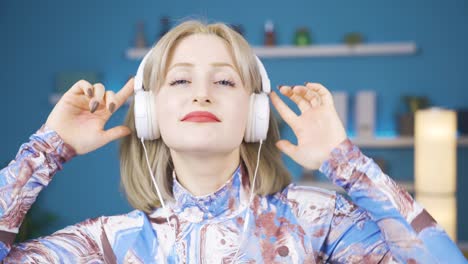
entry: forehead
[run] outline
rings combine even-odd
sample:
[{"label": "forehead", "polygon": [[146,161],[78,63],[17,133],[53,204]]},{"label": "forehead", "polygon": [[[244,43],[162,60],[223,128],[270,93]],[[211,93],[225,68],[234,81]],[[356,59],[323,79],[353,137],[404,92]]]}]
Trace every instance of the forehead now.
[{"label": "forehead", "polygon": [[202,34],[194,34],[184,38],[175,46],[170,57],[169,66],[176,63],[185,62],[196,64],[207,64],[223,62],[224,63],[228,63],[234,66],[234,63],[232,55],[227,43],[218,36],[210,34]]}]

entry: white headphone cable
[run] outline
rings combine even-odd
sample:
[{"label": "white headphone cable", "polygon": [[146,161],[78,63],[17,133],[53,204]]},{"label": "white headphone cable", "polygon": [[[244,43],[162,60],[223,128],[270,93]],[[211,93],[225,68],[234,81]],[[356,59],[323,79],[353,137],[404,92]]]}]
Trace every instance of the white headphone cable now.
[{"label": "white headphone cable", "polygon": [[171,225],[170,220],[169,222],[169,217],[168,215],[169,211],[166,206],[163,199],[159,188],[156,182],[150,165],[146,148],[144,143],[144,139],[142,138],[141,137],[141,142],[143,146],[145,154],[146,161],[148,166],[148,169],[150,173],[153,184],[154,185],[157,192],[157,194],[163,208],[163,210],[166,214],[166,219],[168,224]]},{"label": "white headphone cable", "polygon": [[246,212],[244,220],[244,224],[242,234],[240,239],[239,246],[233,259],[233,260],[232,264],[236,262],[240,251],[240,249],[244,240],[250,218],[249,210],[254,196],[254,191],[256,180],[257,173],[259,165],[261,149],[263,141],[264,140],[260,140],[259,151],[258,149],[256,166],[253,179],[252,184],[250,187],[251,192],[250,195],[248,205],[246,208]]}]

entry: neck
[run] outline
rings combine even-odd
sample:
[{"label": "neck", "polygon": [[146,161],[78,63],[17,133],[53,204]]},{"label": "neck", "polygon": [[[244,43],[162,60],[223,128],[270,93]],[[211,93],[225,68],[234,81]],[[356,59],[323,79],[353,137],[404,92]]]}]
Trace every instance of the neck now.
[{"label": "neck", "polygon": [[183,153],[170,150],[177,178],[180,184],[195,196],[201,196],[212,193],[219,189],[223,185],[224,185],[236,170],[240,163],[240,153],[238,147],[234,151],[222,154],[218,153],[203,155],[199,155],[199,153]]}]

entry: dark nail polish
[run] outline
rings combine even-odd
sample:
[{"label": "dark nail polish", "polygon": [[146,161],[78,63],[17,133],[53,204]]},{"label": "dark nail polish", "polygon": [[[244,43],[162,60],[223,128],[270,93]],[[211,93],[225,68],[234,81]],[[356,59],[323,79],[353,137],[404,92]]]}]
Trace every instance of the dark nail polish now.
[{"label": "dark nail polish", "polygon": [[93,95],[93,90],[90,88],[88,88],[87,92],[90,97],[94,96]]},{"label": "dark nail polish", "polygon": [[115,108],[115,104],[113,103],[112,102],[109,106],[109,110],[112,114],[114,112]]},{"label": "dark nail polish", "polygon": [[91,113],[94,113],[96,110],[99,104],[99,102],[95,101],[94,101],[91,108]]}]

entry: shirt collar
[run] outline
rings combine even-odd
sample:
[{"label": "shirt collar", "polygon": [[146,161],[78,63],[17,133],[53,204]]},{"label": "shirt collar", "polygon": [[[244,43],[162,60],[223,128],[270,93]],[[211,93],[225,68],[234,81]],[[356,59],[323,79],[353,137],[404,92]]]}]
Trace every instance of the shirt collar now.
[{"label": "shirt collar", "polygon": [[212,193],[201,196],[195,196],[192,194],[178,182],[176,178],[173,179],[173,191],[175,202],[172,207],[175,213],[179,216],[191,222],[199,222],[210,219],[215,218],[222,220],[223,219],[234,217],[246,207],[249,199],[250,189],[248,176],[244,167],[241,163],[226,183],[222,185],[219,189]]}]

